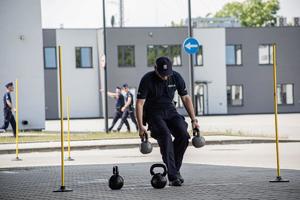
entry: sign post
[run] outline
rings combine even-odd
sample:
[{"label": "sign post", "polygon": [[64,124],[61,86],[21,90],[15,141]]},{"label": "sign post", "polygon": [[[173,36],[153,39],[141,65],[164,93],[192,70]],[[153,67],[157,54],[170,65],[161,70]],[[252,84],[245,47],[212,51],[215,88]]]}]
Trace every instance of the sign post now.
[{"label": "sign post", "polygon": [[193,54],[194,54],[198,53],[200,44],[199,43],[196,39],[192,37],[187,37],[183,43],[183,47],[186,53],[189,54],[190,60],[190,68],[191,76],[190,78],[191,96],[194,107],[195,106],[194,89],[194,77],[193,60]]}]

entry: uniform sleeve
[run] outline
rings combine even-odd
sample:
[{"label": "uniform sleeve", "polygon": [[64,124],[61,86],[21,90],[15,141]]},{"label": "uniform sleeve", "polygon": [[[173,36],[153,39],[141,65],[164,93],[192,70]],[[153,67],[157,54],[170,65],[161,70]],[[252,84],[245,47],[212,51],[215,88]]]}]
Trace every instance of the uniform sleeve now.
[{"label": "uniform sleeve", "polygon": [[178,92],[178,93],[180,96],[184,96],[188,94],[184,79],[182,77],[180,74],[177,74],[176,79],[176,88]]},{"label": "uniform sleeve", "polygon": [[146,98],[148,94],[147,79],[144,77],[143,77],[140,82],[137,95],[137,99],[146,99]]}]

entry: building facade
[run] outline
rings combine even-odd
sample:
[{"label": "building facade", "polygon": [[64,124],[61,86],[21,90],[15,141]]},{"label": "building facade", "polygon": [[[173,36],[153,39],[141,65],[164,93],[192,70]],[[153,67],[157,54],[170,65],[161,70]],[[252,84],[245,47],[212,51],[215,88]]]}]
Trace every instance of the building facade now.
[{"label": "building facade", "polygon": [[[96,118],[102,116],[103,104],[103,98],[100,92],[101,86],[101,80],[103,80],[103,74],[101,74],[100,63],[100,56],[103,55],[102,38],[102,31],[95,29],[43,29],[44,45],[44,64],[45,88],[46,119],[57,119],[59,115],[59,108],[58,57],[58,47],[61,47],[62,56],[63,100],[65,103],[68,96],[70,99],[70,106],[72,110],[71,114],[73,118]],[[102,40],[98,40],[99,36]]]},{"label": "building facade", "polygon": [[[190,80],[189,57],[184,51],[182,45],[188,34],[188,27],[147,27],[125,28],[107,28],[107,53],[104,57],[103,44],[103,29],[41,29],[41,9],[40,0],[30,0],[26,1],[18,0],[1,0],[0,5],[0,27],[1,37],[0,60],[0,72],[1,96],[5,91],[5,83],[19,79],[19,125],[21,129],[43,129],[45,125],[45,119],[59,119],[58,46],[62,48],[62,61],[64,104],[68,95],[71,100],[71,118],[96,118],[103,117],[105,101],[104,96],[101,91],[104,87],[104,67],[106,63],[108,87],[109,91],[114,91],[115,87],[127,83],[130,87],[131,92],[136,96],[139,81],[144,74],[153,69],[155,58],[159,56],[167,56],[172,59],[175,71],[181,73],[186,82],[187,89],[190,90]],[[277,63],[278,83],[276,87],[278,94],[278,107],[280,113],[300,112],[300,56],[299,45],[300,26],[288,27],[279,27],[249,28],[236,27],[206,28],[193,28],[194,37],[200,41],[201,45],[197,54],[193,56],[195,104],[197,115],[273,113],[273,50],[272,45],[276,43],[277,53]],[[176,93],[174,100],[179,112],[185,116],[186,112],[180,99]],[[113,116],[114,108],[114,99],[108,99],[109,116]],[[29,125],[21,125],[23,120],[29,121]],[[0,114],[0,120],[3,121],[3,114],[1,109]],[[15,97],[13,93],[13,102]]]},{"label": "building facade", "polygon": [[[6,90],[4,86],[7,83],[18,79],[19,85],[19,127],[22,129],[43,129],[45,126],[45,102],[44,91],[43,52],[43,44],[41,18],[41,9],[40,0],[29,0],[25,1],[21,0],[0,0],[0,41],[1,45],[0,50],[0,93],[2,98]],[[0,123],[3,123],[3,105],[1,105],[0,114]],[[13,104],[15,107],[15,93],[12,94]],[[29,125],[23,125],[21,121],[27,120]],[[1,100],[1,104],[3,104],[2,99]]]},{"label": "building facade", "polygon": [[276,44],[277,54],[277,79],[278,84],[277,88],[278,98],[278,111],[282,113],[293,112],[300,112],[300,53],[299,49],[300,41],[300,27],[267,27],[263,28],[226,28],[227,74],[228,114],[266,113],[273,113],[273,63],[272,44]]},{"label": "building facade", "polygon": [[[45,36],[44,45],[45,75],[45,87],[50,89],[45,91],[47,111],[47,119],[54,119],[58,117],[57,60],[56,56],[57,52],[56,48],[51,44],[61,45],[62,49],[62,62],[64,78],[64,93],[72,98],[71,106],[74,107],[72,117],[77,118],[102,117],[104,108],[104,95],[98,92],[103,87],[103,71],[101,65],[101,60],[103,56],[103,39],[101,30],[69,29],[62,29],[52,30],[44,29],[43,35]],[[154,70],[154,62],[156,57],[164,55],[171,58],[174,66],[173,69],[181,74],[186,82],[187,89],[190,90],[190,81],[189,57],[184,51],[181,44],[185,40],[187,33],[187,28],[161,27],[146,27],[142,28],[111,28],[107,29],[107,53],[106,58],[108,81],[108,89],[113,92],[116,86],[121,86],[126,82],[129,86],[131,92],[136,95],[139,82],[142,76],[149,71]],[[195,60],[195,79],[197,115],[212,114],[227,114],[225,48],[225,29],[215,29],[194,29],[195,37],[199,39],[203,45],[201,51]],[[176,94],[174,100],[180,113],[187,114],[178,95]],[[112,116],[114,112],[114,100],[109,98],[108,102],[109,116]],[[91,65],[78,67],[76,61],[82,57],[83,62],[92,63]],[[76,49],[84,47],[84,54],[78,53]],[[218,60],[215,59],[215,54],[220,55]],[[47,63],[53,63],[54,68],[50,65],[46,66]],[[49,51],[53,47],[52,55]],[[48,38],[53,38],[51,43]],[[205,61],[199,61],[205,57]],[[69,78],[68,74],[73,74]],[[83,100],[83,96],[88,98]],[[214,40],[210,40],[213,36]]]},{"label": "building facade", "polygon": [[[300,32],[299,27],[268,27],[264,28],[196,28],[192,31],[201,44],[198,54],[194,56],[194,76],[195,104],[197,115],[268,113],[273,113],[272,44],[277,43],[278,71],[278,99],[280,112],[300,112],[300,97],[297,89],[299,85],[299,52],[296,48],[299,42],[296,37]],[[171,58],[174,65],[174,70],[181,73],[189,90],[190,84],[189,56],[183,51],[182,44],[187,35],[187,30],[184,26],[180,28],[168,27],[142,27],[138,28],[107,28],[107,53],[106,58],[108,81],[108,89],[113,92],[115,87],[127,83],[135,96],[139,81],[146,72],[153,70],[155,58],[163,55]],[[104,75],[101,65],[103,58],[103,43],[102,30],[76,29],[58,29],[56,30],[44,30],[44,46],[49,37],[55,40],[55,45],[61,45],[63,49],[64,94],[71,96],[74,109],[72,117],[77,118],[102,117],[104,108],[104,97],[99,91],[103,86]],[[46,104],[47,106],[47,96],[52,98],[51,103],[57,97],[57,72],[54,72],[56,77],[49,78],[53,73],[51,69],[45,69]],[[176,105],[180,113],[186,114],[179,97],[175,95]],[[108,99],[109,116],[113,116],[114,108],[114,99]],[[56,88],[47,90],[47,82],[53,82],[52,86]],[[55,115],[50,118],[58,118],[57,103],[55,103]],[[55,36],[49,36],[52,31]]]},{"label": "building facade", "polygon": [[198,115],[217,114],[227,114],[227,108],[226,85],[226,75],[225,52],[225,29],[221,28],[201,28],[193,30],[194,36],[201,43],[201,47],[199,53],[195,55],[194,64],[194,76],[195,98],[195,102],[196,112]]}]

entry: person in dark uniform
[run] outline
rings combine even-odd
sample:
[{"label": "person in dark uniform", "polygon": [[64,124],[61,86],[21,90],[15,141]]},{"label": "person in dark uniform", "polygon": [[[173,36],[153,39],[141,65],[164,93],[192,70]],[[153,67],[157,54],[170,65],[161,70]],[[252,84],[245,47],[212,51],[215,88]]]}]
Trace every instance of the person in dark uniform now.
[{"label": "person in dark uniform", "polygon": [[136,130],[138,130],[137,122],[135,117],[133,97],[132,93],[129,90],[128,84],[124,84],[122,89],[124,90],[125,94],[126,103],[125,104],[121,109],[121,110],[123,113],[121,122],[117,130],[120,131],[120,130],[122,126],[125,122],[126,118],[127,119],[129,115],[132,121],[135,125],[136,126]]},{"label": "person in dark uniform", "polygon": [[[125,104],[125,99],[123,95],[121,93],[121,88],[117,86],[115,92],[116,93],[110,92],[108,90],[107,94],[110,98],[111,97],[115,99],[115,112],[113,120],[111,125],[108,130],[110,132],[111,132],[114,126],[119,119],[122,118],[123,112],[122,113],[121,109]],[[130,126],[126,118],[124,121],[124,122],[127,128],[127,131],[130,132]],[[102,92],[103,92],[103,90],[99,90]]]},{"label": "person in dark uniform", "polygon": [[14,109],[13,107],[10,93],[14,91],[14,87],[12,82],[11,82],[7,84],[6,84],[5,88],[6,86],[7,91],[4,95],[3,99],[4,107],[4,125],[0,128],[2,129],[1,132],[5,132],[9,125],[9,122],[11,125],[13,130],[13,134],[15,138],[16,136],[16,122],[13,113]]},{"label": "person in dark uniform", "polygon": [[[136,105],[136,111],[139,129],[139,134],[142,138],[147,131],[146,124],[151,132],[151,136],[157,140],[162,156],[163,161],[166,165],[168,170],[168,177],[170,186],[181,186],[184,181],[180,173],[180,170],[185,151],[189,143],[190,136],[187,130],[188,126],[183,116],[178,113],[173,102],[174,94],[176,90],[181,97],[181,99],[191,119],[192,127],[195,128],[199,128],[198,122],[195,116],[192,101],[189,95],[188,95],[185,83],[183,79],[179,73],[172,70],[172,64],[169,58],[165,57],[159,57],[156,61],[155,66],[155,70],[147,73],[141,79],[138,90]],[[172,136],[174,137],[174,141],[172,141]]]}]

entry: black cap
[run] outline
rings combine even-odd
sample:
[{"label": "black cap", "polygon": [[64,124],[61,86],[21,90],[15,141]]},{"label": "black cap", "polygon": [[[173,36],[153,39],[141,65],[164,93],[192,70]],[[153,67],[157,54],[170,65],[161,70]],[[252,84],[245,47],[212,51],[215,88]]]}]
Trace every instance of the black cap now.
[{"label": "black cap", "polygon": [[123,88],[128,88],[128,84],[126,83],[124,83],[123,86]]},{"label": "black cap", "polygon": [[13,82],[10,82],[6,84],[5,87],[7,88],[13,86]]},{"label": "black cap", "polygon": [[172,75],[173,71],[172,73],[172,64],[171,60],[167,57],[159,57],[158,59],[157,57],[155,64],[156,62],[156,66],[158,73],[162,76],[167,76]]}]

